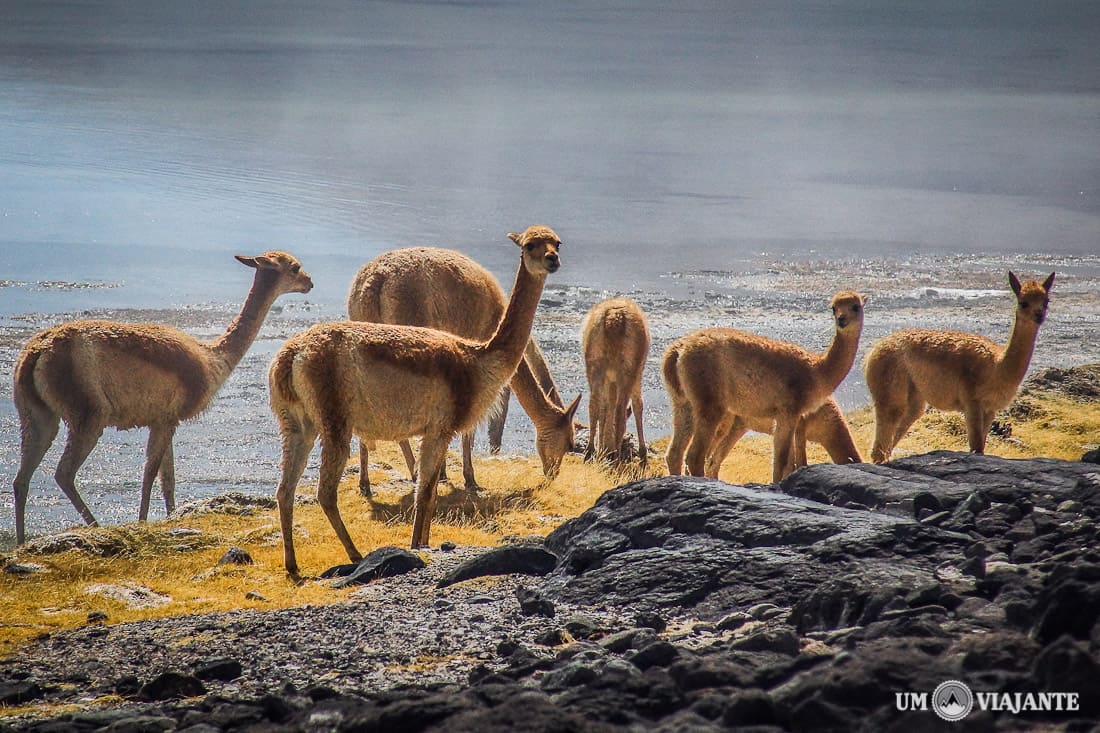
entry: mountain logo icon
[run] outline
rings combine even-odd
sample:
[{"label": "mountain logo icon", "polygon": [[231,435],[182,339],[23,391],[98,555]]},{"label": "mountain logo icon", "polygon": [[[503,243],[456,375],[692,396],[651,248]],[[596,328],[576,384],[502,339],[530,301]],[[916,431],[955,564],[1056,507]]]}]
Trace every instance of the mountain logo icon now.
[{"label": "mountain logo icon", "polygon": [[968,685],[956,680],[948,680],[938,685],[935,689],[932,696],[932,708],[941,719],[951,722],[962,720],[971,712],[974,702],[974,696]]}]

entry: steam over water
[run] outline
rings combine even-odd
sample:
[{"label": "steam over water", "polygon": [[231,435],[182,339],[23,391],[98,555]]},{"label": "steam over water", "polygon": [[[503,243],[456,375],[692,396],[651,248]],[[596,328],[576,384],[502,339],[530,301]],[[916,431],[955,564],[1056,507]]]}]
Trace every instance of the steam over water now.
[{"label": "steam over water", "polygon": [[[1100,360],[1100,5],[1090,2],[923,3],[905,7],[870,1],[633,3],[266,1],[155,3],[7,1],[0,16],[0,373],[0,545],[12,541],[11,482],[18,464],[18,424],[11,401],[10,369],[21,345],[39,328],[83,316],[171,323],[205,339],[218,335],[239,310],[252,275],[231,257],[281,247],[299,256],[317,284],[311,294],[281,297],[256,343],[208,412],[176,433],[178,500],[234,489],[271,494],[278,478],[278,438],[267,404],[266,365],[285,337],[315,322],[344,317],[346,291],[356,268],[387,248],[428,245],[457,247],[488,267],[509,289],[519,257],[505,233],[546,222],[563,237],[562,269],[550,278],[535,327],[564,395],[587,391],[579,355],[579,321],[601,297],[628,293],[648,311],[654,340],[646,376],[646,430],[652,439],[670,432],[658,365],[666,344],[694,328],[726,324],[824,349],[832,335],[827,303],[837,288],[871,293],[861,351],[897,327],[935,325],[1006,338],[1012,317],[1006,270],[1031,278],[1058,272],[1049,322],[1042,329],[1033,365],[1065,365]],[[82,493],[102,522],[134,519],[146,432],[107,432],[79,477]],[[34,534],[80,522],[52,480],[64,432],[34,478],[28,527]],[[530,454],[533,428],[513,403],[505,449]],[[837,393],[846,409],[868,401],[858,366]]]}]

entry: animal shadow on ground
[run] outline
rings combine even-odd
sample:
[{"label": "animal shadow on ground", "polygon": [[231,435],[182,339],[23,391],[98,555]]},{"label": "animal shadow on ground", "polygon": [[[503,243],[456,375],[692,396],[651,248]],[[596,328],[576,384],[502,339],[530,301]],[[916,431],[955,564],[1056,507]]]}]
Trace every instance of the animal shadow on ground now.
[{"label": "animal shadow on ground", "polygon": [[[435,522],[450,525],[479,525],[506,513],[527,511],[535,508],[535,497],[536,487],[525,487],[500,491],[481,490],[475,493],[449,482],[441,482]],[[371,508],[371,515],[374,520],[387,524],[411,523],[414,507],[415,493],[415,489],[401,495],[397,502],[387,501],[377,494],[368,501]]]}]

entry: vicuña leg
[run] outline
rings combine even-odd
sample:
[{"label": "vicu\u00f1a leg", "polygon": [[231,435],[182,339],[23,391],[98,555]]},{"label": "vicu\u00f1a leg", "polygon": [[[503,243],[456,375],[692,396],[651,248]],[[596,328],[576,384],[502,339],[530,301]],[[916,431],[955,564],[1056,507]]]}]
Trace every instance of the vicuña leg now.
[{"label": "vicu\u00f1a leg", "polygon": [[721,433],[711,453],[708,457],[706,463],[705,476],[717,479],[722,464],[732,449],[748,430],[744,420],[738,418],[733,420],[727,429]]},{"label": "vicu\u00f1a leg", "polygon": [[74,420],[69,426],[67,441],[55,473],[55,480],[88,525],[97,526],[97,522],[76,489],[75,476],[100,438],[105,427],[104,423],[98,416],[92,415],[82,420]]},{"label": "vicu\u00f1a leg", "polygon": [[17,545],[25,542],[25,514],[31,477],[40,464],[59,431],[60,416],[42,405],[17,404],[21,425],[21,451],[20,466],[13,484],[15,503]]},{"label": "vicu\u00f1a leg", "polygon": [[174,454],[173,443],[170,441],[161,462],[159,475],[160,479],[162,495],[165,503],[166,515],[170,515],[175,510],[175,490],[176,480],[174,468]]},{"label": "vicu\u00f1a leg", "polygon": [[904,406],[886,404],[876,399],[874,404],[875,420],[875,437],[871,457],[873,463],[880,464],[889,460],[896,442],[896,438],[905,410]]},{"label": "vicu\u00f1a leg", "polygon": [[359,491],[362,496],[369,498],[372,496],[372,491],[369,476],[369,452],[368,441],[364,440],[360,437],[360,443],[359,460],[360,464],[359,481]]},{"label": "vicu\u00f1a leg", "polygon": [[647,465],[648,452],[644,437],[643,424],[643,400],[640,385],[635,390],[631,397],[631,403],[635,418],[638,443],[638,449],[641,467],[644,469]]},{"label": "vicu\u00f1a leg", "polygon": [[328,426],[321,434],[322,444],[317,496],[319,505],[329,521],[352,563],[358,563],[362,557],[353,542],[340,514],[338,506],[338,489],[340,480],[350,454],[350,433],[337,427]]},{"label": "vicu\u00f1a leg", "polygon": [[777,482],[786,477],[793,469],[792,453],[795,434],[797,426],[797,419],[779,417],[776,421],[773,436],[773,462],[772,481]]},{"label": "vicu\u00f1a leg", "polygon": [[969,404],[965,410],[969,447],[971,452],[977,454],[984,454],[987,438],[992,425],[994,413],[990,411],[985,411],[977,404]]},{"label": "vicu\u00f1a leg", "polygon": [[151,493],[152,485],[160,471],[161,465],[166,452],[170,446],[175,432],[175,424],[165,423],[150,425],[146,453],[146,459],[143,474],[138,515],[139,521],[147,521],[151,499]]},{"label": "vicu\u00f1a leg", "polygon": [[504,427],[508,411],[511,393],[510,387],[505,386],[502,390],[497,402],[490,414],[488,424],[488,437],[490,454],[499,454],[501,449]]},{"label": "vicu\u00f1a leg", "polygon": [[284,551],[284,564],[289,575],[297,581],[299,574],[293,542],[293,523],[294,499],[297,485],[305,469],[317,432],[312,424],[303,424],[288,416],[279,416],[282,446],[281,477],[276,493]]},{"label": "vicu\u00f1a leg", "polygon": [[666,465],[670,475],[679,475],[683,474],[685,452],[691,440],[694,430],[694,420],[691,406],[686,401],[680,404],[674,404],[672,412],[672,433],[666,453]]},{"label": "vicu\u00f1a leg", "polygon": [[694,419],[694,428],[686,459],[686,469],[688,474],[694,476],[705,476],[706,458],[710,453],[722,427],[723,418],[730,419],[719,406],[711,404],[705,405],[697,403],[693,405]]},{"label": "vicu\u00f1a leg", "polygon": [[421,441],[420,466],[417,490],[414,501],[413,530],[411,545],[412,549],[428,547],[431,522],[435,512],[440,467],[445,459],[450,436],[424,436]]},{"label": "vicu\u00f1a leg", "polygon": [[480,488],[476,481],[473,468],[472,454],[475,432],[476,431],[472,430],[461,435],[461,441],[463,468],[464,485],[467,490],[476,491]]}]

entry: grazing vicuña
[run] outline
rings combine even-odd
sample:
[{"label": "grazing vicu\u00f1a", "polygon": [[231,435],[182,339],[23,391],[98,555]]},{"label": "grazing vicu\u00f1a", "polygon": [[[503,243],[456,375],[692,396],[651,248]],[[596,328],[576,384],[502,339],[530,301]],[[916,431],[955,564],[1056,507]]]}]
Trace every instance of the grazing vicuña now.
[{"label": "grazing vicu\u00f1a", "polygon": [[521,260],[506,312],[489,341],[473,341],[436,329],[352,321],[319,324],[289,339],[275,356],[269,374],[271,405],[282,434],[282,475],[277,491],[286,570],[294,578],[299,574],[293,543],[294,493],[317,435],[322,445],[317,499],[352,562],[362,559],[341,519],[336,491],[349,455],[352,434],[367,440],[398,440],[422,436],[411,542],[412,548],[427,547],[436,501],[439,472],[452,436],[472,429],[485,415],[522,360],[546,277],[560,267],[558,236],[547,226],[532,226],[521,234],[508,234],[521,250]]}]

